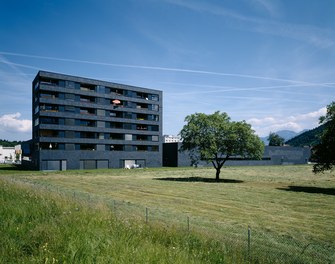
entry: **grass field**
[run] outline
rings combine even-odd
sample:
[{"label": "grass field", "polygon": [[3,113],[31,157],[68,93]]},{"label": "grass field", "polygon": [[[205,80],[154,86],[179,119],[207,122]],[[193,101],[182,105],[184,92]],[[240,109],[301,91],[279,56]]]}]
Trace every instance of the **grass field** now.
[{"label": "grass field", "polygon": [[[313,175],[311,166],[231,167],[224,168],[221,174],[222,182],[214,182],[215,170],[211,168],[161,168],[157,169],[81,171],[49,172],[17,171],[4,167],[0,169],[0,175],[18,182],[27,182],[54,192],[61,193],[87,201],[105,201],[116,216],[134,218],[162,226],[177,227],[197,233],[245,249],[249,246],[251,258],[267,257],[281,261],[291,260],[295,263],[325,263],[335,261],[335,172]],[[248,225],[251,229],[250,238],[248,245]]]}]

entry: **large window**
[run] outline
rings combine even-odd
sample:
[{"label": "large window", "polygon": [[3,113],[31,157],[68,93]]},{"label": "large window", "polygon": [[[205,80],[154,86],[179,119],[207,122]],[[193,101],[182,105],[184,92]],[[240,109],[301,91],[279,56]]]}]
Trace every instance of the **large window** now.
[{"label": "large window", "polygon": [[59,137],[63,136],[64,138],[64,134],[63,131],[53,130],[45,130],[41,129],[39,132],[39,136],[42,137]]},{"label": "large window", "polygon": [[58,105],[45,104],[41,104],[40,106],[40,110],[42,111],[49,112],[58,112],[59,110],[59,109]]},{"label": "large window", "polygon": [[96,111],[95,109],[89,108],[80,108],[80,114],[87,115],[95,115]]},{"label": "large window", "polygon": [[96,91],[96,87],[95,85],[87,84],[80,84],[80,90],[85,91],[91,92],[95,92]]},{"label": "large window", "polygon": [[61,124],[60,119],[56,117],[40,117],[40,124]]},{"label": "large window", "polygon": [[96,121],[92,120],[76,120],[76,125],[83,126],[92,127],[96,127]]},{"label": "large window", "polygon": [[105,145],[105,150],[108,151],[124,151],[124,145],[118,144],[113,144],[111,145]]},{"label": "large window", "polygon": [[75,149],[78,150],[82,150],[95,151],[96,149],[96,145],[94,144],[76,144]]}]

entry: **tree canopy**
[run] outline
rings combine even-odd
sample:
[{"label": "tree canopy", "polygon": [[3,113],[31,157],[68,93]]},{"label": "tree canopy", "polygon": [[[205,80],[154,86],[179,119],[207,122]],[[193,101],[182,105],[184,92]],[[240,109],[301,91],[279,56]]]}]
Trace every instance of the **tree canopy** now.
[{"label": "tree canopy", "polygon": [[335,102],[333,102],[327,106],[327,112],[325,116],[320,116],[320,124],[327,124],[320,138],[320,143],[313,148],[313,160],[317,162],[313,167],[313,172],[318,173],[334,169],[335,165]]},{"label": "tree canopy", "polygon": [[204,160],[212,163],[216,170],[216,180],[219,181],[221,169],[226,161],[233,157],[259,159],[263,157],[264,145],[257,135],[255,135],[250,125],[244,121],[238,122],[231,121],[229,116],[226,113],[217,111],[213,114],[196,113],[188,116],[184,119],[186,123],[180,133],[182,140],[181,150],[188,151],[193,162]]},{"label": "tree canopy", "polygon": [[273,132],[270,132],[269,137],[268,135],[269,146],[282,146],[284,144],[285,140],[285,139],[281,137],[277,134]]}]

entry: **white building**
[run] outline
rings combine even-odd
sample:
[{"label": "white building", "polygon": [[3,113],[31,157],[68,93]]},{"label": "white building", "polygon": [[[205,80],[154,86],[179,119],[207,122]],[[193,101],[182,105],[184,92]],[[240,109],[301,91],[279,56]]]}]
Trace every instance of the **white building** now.
[{"label": "white building", "polygon": [[21,156],[22,152],[21,149],[21,145],[18,145],[14,147],[4,147],[0,145],[0,163],[12,163],[16,161],[17,160],[21,160]]},{"label": "white building", "polygon": [[164,135],[164,143],[168,143],[181,142],[181,138],[180,136],[168,135]]}]

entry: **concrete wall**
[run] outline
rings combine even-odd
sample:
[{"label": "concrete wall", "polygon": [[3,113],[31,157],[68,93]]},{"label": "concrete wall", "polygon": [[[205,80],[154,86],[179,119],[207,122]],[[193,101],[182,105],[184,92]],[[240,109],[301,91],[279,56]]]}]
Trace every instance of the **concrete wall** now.
[{"label": "concrete wall", "polygon": [[64,151],[54,150],[40,150],[38,170],[57,170],[80,169],[116,168],[124,168],[125,164],[125,161],[138,164],[142,167],[162,167],[162,156],[161,152],[138,152],[108,151],[110,152],[102,151],[66,151],[66,155],[64,155]]},{"label": "concrete wall", "polygon": [[[225,166],[241,166],[274,165],[297,164],[306,164],[311,156],[311,152],[310,148],[306,147],[296,147],[284,146],[280,147],[270,146],[265,146],[264,154],[262,160],[228,160],[225,164]],[[181,152],[177,150],[180,149],[181,143],[167,143],[163,145],[163,166],[191,166],[191,160],[189,157],[188,152]],[[212,166],[212,164],[201,160],[198,164],[200,166]],[[171,146],[165,146],[168,144],[173,144],[176,146],[169,145]],[[168,149],[170,151],[164,151],[164,149]]]}]

